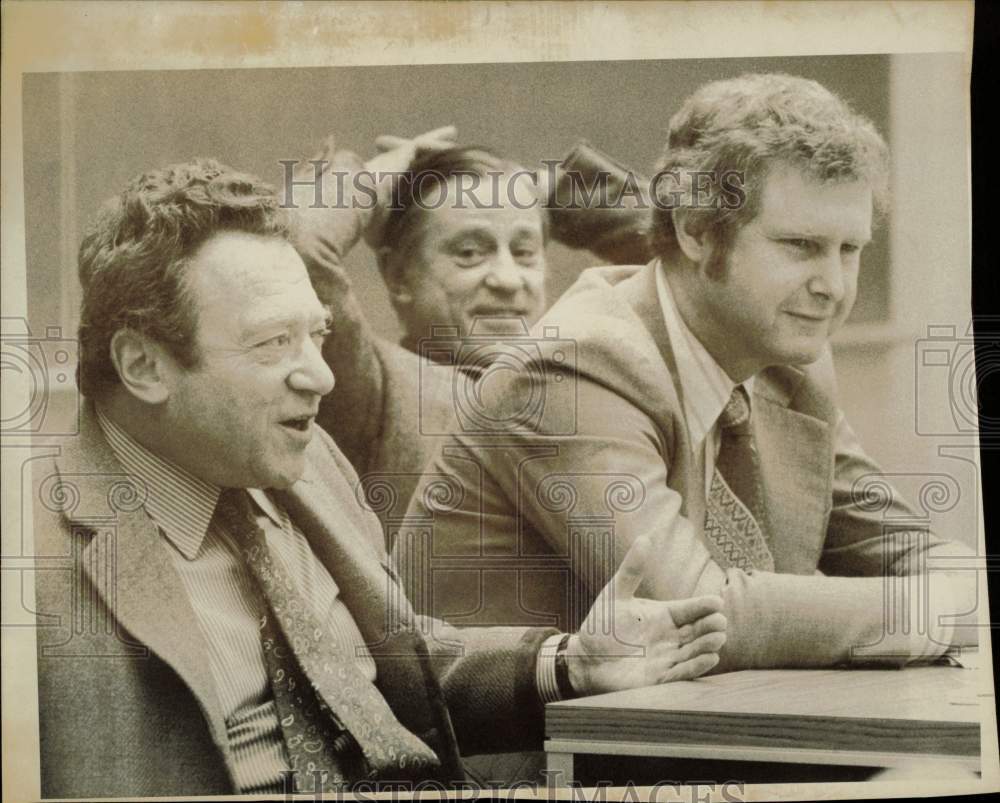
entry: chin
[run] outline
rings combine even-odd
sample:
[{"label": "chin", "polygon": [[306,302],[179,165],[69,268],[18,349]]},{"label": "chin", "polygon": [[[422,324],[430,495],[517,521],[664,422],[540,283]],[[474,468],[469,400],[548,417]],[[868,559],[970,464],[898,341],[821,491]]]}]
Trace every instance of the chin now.
[{"label": "chin", "polygon": [[300,480],[304,473],[304,463],[303,465],[294,467],[286,467],[280,471],[268,472],[267,477],[266,484],[259,486],[263,489],[287,490]]},{"label": "chin", "polygon": [[821,331],[805,333],[788,333],[783,337],[772,340],[775,353],[782,355],[789,364],[807,364],[816,360],[822,355],[830,340],[828,332],[825,328]]},{"label": "chin", "polygon": [[816,348],[804,349],[793,353],[790,359],[786,360],[786,364],[804,366],[814,363],[823,355],[823,346]]},{"label": "chin", "polygon": [[465,330],[465,336],[473,335],[500,336],[516,336],[525,334],[525,325],[530,326],[528,319],[518,316],[498,318],[481,317],[468,321]]},{"label": "chin", "polygon": [[770,350],[771,357],[766,365],[780,365],[803,366],[810,364],[819,359],[823,352],[825,341],[819,344],[809,343],[784,343],[779,346]]}]

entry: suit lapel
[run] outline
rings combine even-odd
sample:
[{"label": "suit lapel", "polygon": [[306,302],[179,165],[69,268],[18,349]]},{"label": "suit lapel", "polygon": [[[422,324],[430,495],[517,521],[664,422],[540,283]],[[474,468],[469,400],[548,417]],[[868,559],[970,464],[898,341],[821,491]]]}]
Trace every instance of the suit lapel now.
[{"label": "suit lapel", "polygon": [[651,337],[667,369],[667,375],[660,380],[658,390],[666,404],[661,404],[656,408],[662,411],[673,411],[675,416],[661,415],[657,423],[663,430],[673,435],[668,481],[682,496],[682,512],[700,532],[703,527],[705,511],[705,498],[704,478],[697,470],[683,413],[683,392],[675,359],[660,304],[656,283],[656,271],[660,269],[660,261],[654,260],[632,277],[621,284],[621,291]]},{"label": "suit lapel", "polygon": [[[303,478],[288,491],[276,494],[280,501],[310,543],[314,552],[332,576],[376,663],[376,684],[401,724],[422,739],[437,753],[440,760],[442,777],[461,777],[462,772],[453,731],[442,691],[431,669],[426,643],[418,630],[410,604],[386,556],[375,544],[381,542],[382,535],[373,515],[366,518],[346,479],[332,460],[309,461]],[[314,456],[326,447],[317,436],[312,446]],[[366,529],[375,526],[374,539],[367,538]]]},{"label": "suit lapel", "polygon": [[802,370],[787,367],[766,369],[755,380],[752,421],[759,455],[768,511],[768,530],[777,573],[811,573],[816,566],[823,544],[832,495],[832,447],[827,422],[794,409],[790,405],[804,377]]},{"label": "suit lapel", "polygon": [[309,542],[314,552],[338,584],[341,595],[368,644],[379,644],[395,626],[413,617],[409,605],[389,573],[386,559],[366,536],[366,530],[371,524],[365,520],[363,509],[333,463],[327,465],[324,470],[337,475],[325,477],[310,460],[305,475],[290,490],[276,495]]},{"label": "suit lapel", "polygon": [[184,586],[164,548],[162,537],[141,506],[145,493],[126,474],[103,436],[91,406],[86,408],[82,417],[80,434],[56,460],[60,482],[74,491],[72,508],[63,512],[75,537],[84,537],[84,531],[95,533],[80,551],[82,571],[122,629],[169,665],[193,691],[208,721],[215,742],[228,758],[228,742],[222,709],[206,657],[208,647]]},{"label": "suit lapel", "polygon": [[[755,383],[753,414],[754,433],[759,453],[769,515],[768,525],[776,571],[791,573],[813,571],[822,548],[831,498],[831,471],[832,451],[827,422],[794,408],[818,410],[823,403],[819,398],[798,399],[807,386],[802,369],[777,367],[763,371]],[[661,381],[660,388],[666,399],[666,410],[673,410],[683,422],[683,392],[656,287],[656,273],[660,263],[655,260],[618,286],[656,345],[669,372],[670,382]],[[665,431],[674,430],[670,483],[684,498],[682,511],[699,533],[704,528],[706,490],[703,476],[692,457],[686,426],[665,420],[657,421]]]}]

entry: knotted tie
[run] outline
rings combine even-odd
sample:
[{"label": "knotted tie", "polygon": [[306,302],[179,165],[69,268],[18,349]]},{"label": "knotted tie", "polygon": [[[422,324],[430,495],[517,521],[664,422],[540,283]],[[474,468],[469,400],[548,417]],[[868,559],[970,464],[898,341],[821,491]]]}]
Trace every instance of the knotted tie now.
[{"label": "knotted tie", "polygon": [[[262,644],[290,762],[297,785],[307,782],[316,770],[327,770],[331,790],[344,778],[339,772],[351,758],[347,748],[356,743],[367,762],[368,775],[391,777],[396,774],[412,774],[413,770],[437,765],[437,757],[429,747],[399,723],[383,697],[305,603],[279,560],[272,560],[262,529],[256,524],[246,491],[230,488],[222,493],[216,511],[222,523],[235,537],[269,607],[262,616],[261,629]],[[303,693],[308,688],[315,694]]]},{"label": "knotted tie", "polygon": [[723,568],[774,570],[773,557],[764,534],[766,515],[758,460],[751,432],[749,398],[741,385],[736,387],[720,417],[720,448],[707,499],[705,522],[705,533],[714,557]]}]

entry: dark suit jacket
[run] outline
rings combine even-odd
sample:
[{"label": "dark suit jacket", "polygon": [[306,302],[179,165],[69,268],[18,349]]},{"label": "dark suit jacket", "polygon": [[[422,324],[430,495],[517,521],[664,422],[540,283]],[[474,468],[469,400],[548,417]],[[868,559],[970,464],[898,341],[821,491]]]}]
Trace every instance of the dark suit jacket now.
[{"label": "dark suit jacket", "polygon": [[[36,486],[35,553],[44,567],[37,582],[39,699],[42,796],[172,796],[233,793],[225,722],[206,658],[206,645],[194,612],[160,535],[142,508],[145,490],[134,485],[113,455],[89,406],[83,414],[80,436],[68,441],[52,465],[32,473]],[[310,445],[305,476],[279,498],[336,581],[376,660],[378,686],[401,722],[428,743],[442,759],[441,778],[462,778],[457,745],[470,751],[540,745],[542,709],[535,690],[534,670],[539,643],[552,631],[515,629],[457,631],[435,622],[431,638],[424,638],[415,626],[412,611],[388,564],[378,523],[354,498],[352,468],[327,436],[319,434]]]},{"label": "dark suit jacket", "polygon": [[[655,262],[640,266],[588,270],[537,325],[537,354],[487,400],[493,420],[510,422],[505,433],[492,438],[461,433],[444,445],[427,472],[453,477],[460,503],[431,510],[419,485],[408,513],[433,534],[397,545],[401,571],[415,606],[452,619],[476,599],[484,568],[493,572],[486,609],[491,620],[508,623],[550,621],[572,629],[637,536],[650,534],[657,549],[642,592],[660,600],[722,593],[730,626],[719,668],[827,665],[848,659],[851,647],[879,643],[883,629],[883,574],[905,574],[918,570],[921,556],[968,550],[933,536],[893,489],[871,496],[887,486],[834,403],[832,365],[827,358],[807,367],[772,367],[754,381],[753,424],[765,489],[776,573],[723,570],[713,559],[703,537],[705,487],[689,444],[676,368],[655,287]],[[898,535],[908,522],[917,522],[916,531]]]}]

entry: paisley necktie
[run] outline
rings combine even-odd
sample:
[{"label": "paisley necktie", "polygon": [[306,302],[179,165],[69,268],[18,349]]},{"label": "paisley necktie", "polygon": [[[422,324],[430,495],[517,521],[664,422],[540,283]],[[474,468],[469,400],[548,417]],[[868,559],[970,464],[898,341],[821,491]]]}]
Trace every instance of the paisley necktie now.
[{"label": "paisley necktie", "polygon": [[[261,636],[281,724],[297,785],[308,785],[313,772],[327,770],[331,789],[342,779],[341,769],[346,770],[355,743],[367,768],[359,774],[375,777],[413,776],[414,771],[438,766],[435,752],[398,722],[387,702],[305,602],[279,560],[274,560],[267,546],[263,529],[256,523],[246,490],[226,489],[219,498],[216,515],[240,545],[247,564],[260,587],[268,609],[262,618]],[[311,694],[302,693],[303,682]]]}]

